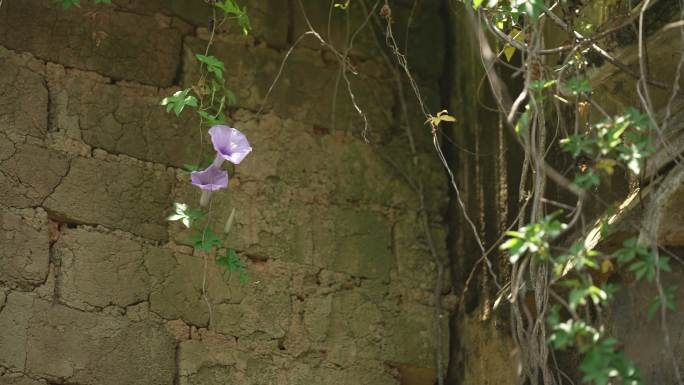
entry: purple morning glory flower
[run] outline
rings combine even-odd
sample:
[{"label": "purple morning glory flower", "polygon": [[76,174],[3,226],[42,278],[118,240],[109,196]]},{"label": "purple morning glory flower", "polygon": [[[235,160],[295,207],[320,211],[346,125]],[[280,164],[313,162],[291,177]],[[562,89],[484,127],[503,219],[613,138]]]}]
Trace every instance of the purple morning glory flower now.
[{"label": "purple morning glory flower", "polygon": [[217,156],[213,166],[219,167],[224,160],[227,160],[234,164],[239,164],[252,150],[252,149],[245,135],[238,130],[234,128],[223,125],[217,125],[210,128],[209,131],[214,148],[217,152]]},{"label": "purple morning glory flower", "polygon": [[212,165],[201,171],[195,171],[191,173],[191,180],[192,184],[206,191],[216,191],[223,188],[226,188],[228,183],[228,175],[227,171],[222,170]]}]

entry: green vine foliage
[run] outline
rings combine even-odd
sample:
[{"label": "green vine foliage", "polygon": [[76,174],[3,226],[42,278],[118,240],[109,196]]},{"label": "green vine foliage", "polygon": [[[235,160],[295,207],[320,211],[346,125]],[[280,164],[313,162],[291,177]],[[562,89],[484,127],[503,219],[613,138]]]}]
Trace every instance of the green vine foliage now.
[{"label": "green vine foliage", "polygon": [[[246,7],[241,7],[233,0],[212,1],[216,21],[212,23],[212,39],[208,42],[205,54],[195,54],[200,70],[200,77],[195,84],[188,88],[177,91],[172,95],[162,99],[161,105],[165,107],[167,112],[179,116],[186,109],[193,109],[199,118],[200,127],[226,124],[226,109],[237,102],[235,95],[226,85],[226,67],[222,61],[209,53],[212,42],[214,31],[229,21],[234,21],[241,29],[243,34],[247,35],[252,28],[247,13]],[[167,219],[171,221],[179,221],[187,228],[192,230],[188,242],[199,252],[209,255],[217,255],[220,249],[224,249],[226,254],[214,257],[216,263],[230,273],[238,273],[241,282],[246,283],[247,277],[244,263],[237,255],[234,249],[225,246],[220,235],[216,233],[209,227],[207,213],[203,208],[194,209],[185,203],[175,202],[174,211]],[[211,164],[213,159],[203,155],[200,164],[187,164],[183,167],[189,172],[200,170],[205,166]]]},{"label": "green vine foliage", "polygon": [[472,0],[472,6],[476,9],[483,8],[495,11],[500,14],[498,22],[503,23],[514,20],[522,15],[526,15],[535,22],[546,9],[546,5],[544,4],[544,0],[513,0],[509,1],[489,0]]},{"label": "green vine foliage", "polygon": [[[55,0],[55,3],[59,3],[64,10],[71,8],[73,6],[80,7],[81,3],[81,0]],[[111,4],[111,0],[93,0],[94,4]]]},{"label": "green vine foliage", "polygon": [[[580,369],[583,382],[597,385],[618,384],[641,385],[639,370],[620,350],[618,341],[607,333],[600,320],[589,315],[598,314],[610,304],[619,288],[617,284],[595,282],[594,277],[619,269],[633,275],[637,281],[653,282],[658,272],[671,271],[668,257],[658,255],[652,247],[642,244],[635,238],[625,240],[620,249],[610,254],[605,254],[587,247],[582,239],[564,249],[557,244],[559,236],[571,227],[560,220],[562,212],[556,212],[508,233],[500,249],[506,251],[511,264],[547,264],[553,273],[548,288],[557,297],[545,319],[549,327],[548,342],[555,350],[573,349],[581,355]],[[620,114],[605,118],[597,123],[582,125],[560,141],[560,149],[582,166],[570,183],[577,191],[594,192],[604,179],[614,174],[617,169],[625,169],[636,179],[643,174],[645,162],[655,151],[654,142],[655,128],[649,117],[636,108],[627,108]],[[588,105],[593,90],[586,76],[587,60],[581,51],[577,51],[560,65],[551,68],[548,72],[565,74],[555,79],[544,79],[544,71],[539,71],[540,78],[529,81],[527,87],[529,98],[514,127],[522,142],[529,142],[531,126],[546,102],[553,97],[568,100],[579,116],[582,104]],[[543,0],[471,0],[472,7],[485,15],[500,32],[512,39],[523,41],[522,36],[548,9]],[[674,309],[676,287],[669,287],[651,301],[648,311],[649,318],[662,309]],[[600,223],[600,234],[605,237],[611,232],[608,222],[603,219]],[[504,49],[515,51],[508,41]]]},{"label": "green vine foliage", "polygon": [[[575,348],[583,357],[579,369],[584,373],[583,381],[599,385],[606,385],[617,379],[623,384],[640,385],[639,373],[634,365],[618,348],[617,341],[606,334],[601,327],[592,326],[591,321],[579,315],[589,313],[580,309],[591,306],[598,308],[607,306],[618,289],[618,285],[607,283],[597,286],[592,277],[597,273],[605,273],[615,266],[632,273],[637,280],[653,281],[657,270],[669,272],[669,257],[656,255],[652,249],[632,238],[625,240],[621,248],[610,255],[605,255],[595,250],[588,249],[582,241],[575,242],[566,252],[554,253],[553,240],[565,230],[566,225],[558,220],[559,211],[537,222],[507,233],[509,238],[500,248],[508,252],[511,263],[516,263],[522,258],[529,258],[536,263],[550,263],[555,275],[554,285],[567,293],[563,308],[557,303],[547,320],[551,331],[549,342],[555,349]],[[585,155],[595,157],[594,165],[577,175],[573,184],[582,189],[594,188],[600,184],[601,176],[613,174],[615,167],[624,167],[637,176],[642,172],[644,160],[655,151],[651,142],[651,125],[647,117],[637,110],[630,107],[624,114],[607,119],[593,126],[589,132],[584,134],[573,134],[561,140],[561,148],[576,159]],[[666,290],[665,298],[656,297],[647,311],[651,317],[663,305],[669,309],[674,309],[674,286]],[[589,92],[588,84],[580,81],[570,81],[562,87],[569,92],[578,94]],[[610,230],[604,222],[601,230],[604,235]]]}]

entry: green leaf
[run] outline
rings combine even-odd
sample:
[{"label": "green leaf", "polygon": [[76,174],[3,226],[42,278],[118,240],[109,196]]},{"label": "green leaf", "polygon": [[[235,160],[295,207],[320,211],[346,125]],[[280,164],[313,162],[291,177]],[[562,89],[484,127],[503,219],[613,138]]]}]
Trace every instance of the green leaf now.
[{"label": "green leaf", "polygon": [[515,131],[517,135],[524,135],[527,133],[527,129],[529,124],[529,105],[527,105],[526,108],[525,112],[522,113],[515,126]]},{"label": "green leaf", "polygon": [[472,4],[474,9],[478,9],[482,4],[484,0],[473,0],[473,2]]},{"label": "green leaf", "polygon": [[626,116],[630,121],[633,126],[640,130],[648,130],[654,128],[650,119],[647,115],[643,114],[637,109],[633,107],[628,107],[626,110]]},{"label": "green leaf", "polygon": [[80,7],[80,0],[55,0],[55,3],[57,3],[61,5],[62,9],[66,10],[74,6]]},{"label": "green leaf", "polygon": [[630,171],[632,171],[635,175],[639,175],[643,167],[644,160],[652,153],[642,144],[638,143],[634,143],[628,146],[621,146],[618,148],[620,160],[624,161]]},{"label": "green leaf", "polygon": [[526,251],[522,249],[524,245],[524,241],[520,239],[512,238],[501,245],[500,250],[509,250],[510,252],[509,260],[512,264],[516,263],[523,254]]},{"label": "green leaf", "polygon": [[584,321],[570,319],[564,322],[558,322],[558,313],[548,319],[553,321],[550,325],[553,330],[550,336],[549,341],[555,349],[562,349],[573,346],[581,338],[585,338],[591,341],[598,340],[599,336],[598,331]]},{"label": "green leaf", "polygon": [[585,299],[586,293],[585,289],[575,289],[570,292],[569,297],[569,305],[572,310],[576,309],[578,305],[583,305],[586,303]]},{"label": "green leaf", "polygon": [[217,1],[215,4],[216,7],[224,11],[225,13],[230,14],[239,14],[240,10],[239,6],[236,4],[234,0],[225,0],[221,1]]},{"label": "green leaf", "polygon": [[[672,286],[663,290],[664,294],[665,304],[666,309],[673,311],[675,310],[675,293],[678,286]],[[664,299],[660,296],[656,296],[651,302],[649,306],[647,314],[649,321],[661,307],[663,303],[662,300]]]},{"label": "green leaf", "polygon": [[584,78],[580,79],[576,78],[571,78],[566,81],[561,87],[564,92],[568,94],[576,95],[583,94],[587,94],[591,93],[591,86],[588,80]]},{"label": "green leaf", "polygon": [[206,65],[208,72],[213,73],[216,78],[221,82],[223,81],[223,74],[225,70],[225,66],[223,62],[217,58],[211,55],[207,56],[199,54],[196,55],[197,60]]},{"label": "green leaf", "polygon": [[216,115],[209,114],[208,112],[204,111],[198,111],[199,116],[204,120],[207,121],[210,126],[218,125],[221,124],[225,124],[226,121],[223,113],[220,113]]},{"label": "green leaf", "polygon": [[229,89],[224,87],[224,93],[227,99],[228,105],[235,105],[237,101],[237,99],[234,93]]},{"label": "green leaf", "polygon": [[247,283],[247,277],[244,263],[237,255],[234,249],[228,249],[224,255],[216,259],[216,263],[220,266],[222,266],[228,271],[232,273],[238,273],[240,281],[243,283]]},{"label": "green leaf", "polygon": [[605,385],[610,383],[614,383],[614,379],[619,379],[617,383],[624,384],[636,385],[640,384],[639,374],[634,364],[623,355],[616,347],[618,341],[613,338],[601,338],[584,348],[585,355],[580,365],[580,369],[584,374],[582,381],[599,385]]},{"label": "green leaf", "polygon": [[612,300],[619,289],[619,284],[611,283],[607,283],[607,282],[602,285],[602,289],[603,291],[606,295],[606,300],[608,301],[612,301]]},{"label": "green leaf", "polygon": [[214,246],[219,247],[221,246],[221,241],[211,230],[207,228],[204,232],[192,235],[189,239],[195,249],[203,251],[208,254]]},{"label": "green leaf", "polygon": [[198,107],[198,102],[196,98],[188,93],[192,90],[189,88],[187,89],[175,92],[172,96],[164,98],[160,103],[162,106],[166,106],[166,111],[169,112],[173,111],[178,117],[186,106],[194,107]]},{"label": "green leaf", "polygon": [[509,250],[509,259],[511,263],[517,262],[527,251],[540,260],[549,260],[549,240],[558,236],[567,226],[555,219],[561,212],[556,212],[545,217],[538,223],[532,223],[519,229],[518,231],[509,231],[505,233],[511,238],[505,242],[500,246],[500,250]]},{"label": "green leaf", "polygon": [[230,15],[236,18],[238,24],[242,29],[244,35],[247,35],[251,29],[251,24],[248,16],[246,7],[240,8],[234,0],[225,0],[221,1],[216,1],[215,6],[223,11],[226,15]]},{"label": "green leaf", "polygon": [[244,7],[242,11],[238,16],[238,23],[242,29],[244,36],[248,35],[252,28],[251,23],[246,11],[246,7]]},{"label": "green leaf", "polygon": [[601,254],[592,250],[587,250],[584,245],[583,241],[579,241],[574,243],[568,251],[568,253],[554,259],[554,262],[560,265],[559,268],[562,268],[564,263],[569,262],[573,262],[573,269],[577,271],[581,271],[588,267],[594,269],[598,268],[598,263],[596,259]]},{"label": "green leaf", "polygon": [[552,80],[548,81],[540,79],[541,80],[535,80],[530,82],[530,88],[534,90],[542,90],[547,88],[550,87],[556,83],[556,80]]},{"label": "green leaf", "polygon": [[596,144],[594,140],[586,135],[574,134],[568,137],[561,140],[560,141],[561,148],[565,151],[570,153],[575,159],[582,154],[585,154],[591,156],[593,153],[593,145]]},{"label": "green leaf", "polygon": [[538,20],[541,14],[545,11],[546,7],[543,0],[513,0],[511,5],[518,10],[518,12],[526,14],[534,21]]},{"label": "green leaf", "polygon": [[187,204],[175,202],[174,205],[174,213],[167,217],[167,220],[172,221],[181,221],[186,228],[191,228],[193,223],[203,217],[203,212],[200,210],[194,210],[187,205]]},{"label": "green leaf", "polygon": [[600,177],[592,169],[588,169],[586,172],[578,174],[573,181],[572,184],[582,189],[587,190],[600,185]]}]

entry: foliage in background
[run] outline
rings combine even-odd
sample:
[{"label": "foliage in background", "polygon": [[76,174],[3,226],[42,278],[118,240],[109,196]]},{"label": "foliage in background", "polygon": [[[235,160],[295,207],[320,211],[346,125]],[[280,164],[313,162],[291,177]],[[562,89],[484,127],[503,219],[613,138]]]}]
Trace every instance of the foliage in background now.
[{"label": "foliage in background", "polygon": [[[586,74],[589,53],[607,54],[593,42],[583,42],[584,36],[572,29],[573,23],[556,16],[549,3],[542,0],[485,1],[472,0],[471,5],[504,47],[501,51],[509,62],[517,50],[523,60],[521,70],[525,75],[525,88],[509,111],[502,111],[507,117],[527,155],[524,171],[536,166],[531,185],[532,210],[529,214],[529,223],[505,234],[509,237],[499,248],[508,254],[514,273],[510,298],[515,311],[519,311],[519,293],[533,290],[535,298],[552,298],[536,303],[536,310],[548,323],[549,333],[536,329],[538,338],[545,339],[555,350],[573,348],[582,356],[579,368],[583,374],[582,382],[599,385],[616,384],[636,385],[642,383],[639,371],[620,349],[618,341],[607,334],[602,315],[618,289],[618,285],[606,282],[595,282],[595,278],[619,269],[631,273],[636,280],[657,281],[660,272],[670,271],[669,258],[659,255],[656,248],[638,243],[637,237],[624,241],[622,248],[611,254],[604,254],[587,247],[582,239],[562,248],[567,241],[558,242],[560,236],[577,224],[585,200],[595,192],[603,180],[613,175],[617,169],[627,170],[635,180],[643,174],[645,161],[655,152],[653,139],[656,134],[655,120],[634,106],[615,116],[605,116],[600,122],[591,124],[586,112],[593,107],[604,113],[592,98],[592,86]],[[545,142],[547,126],[554,110],[560,119],[566,119],[558,109],[559,100],[573,110],[574,128],[558,144],[562,150],[574,159],[579,168],[571,182],[557,176],[554,181],[577,196],[577,207],[569,223],[560,222],[561,211],[544,216],[543,198],[545,181],[538,181],[552,171],[545,158],[544,147],[557,144]],[[556,64],[544,65],[540,53],[545,48],[538,23],[544,17],[572,36],[574,48]],[[537,369],[541,371],[544,385],[557,382],[546,375],[543,368],[550,365],[551,358],[527,351],[528,380],[536,384]],[[674,309],[674,288],[666,288],[654,299],[648,310],[649,318],[662,309]],[[606,221],[601,221],[601,234],[605,238],[611,230]],[[530,277],[520,276],[516,269],[528,269]],[[519,341],[521,349],[527,349],[527,341]],[[528,319],[528,330],[532,330],[534,324]],[[532,289],[525,288],[526,281]]]}]

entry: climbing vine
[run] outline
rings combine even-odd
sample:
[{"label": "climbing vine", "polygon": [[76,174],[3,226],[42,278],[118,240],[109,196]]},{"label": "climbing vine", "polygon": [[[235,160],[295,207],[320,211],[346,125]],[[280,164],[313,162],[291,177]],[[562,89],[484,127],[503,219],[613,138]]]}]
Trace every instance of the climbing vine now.
[{"label": "climbing vine", "polygon": [[[510,61],[513,52],[519,51],[522,66],[514,69],[524,74],[524,88],[513,102],[501,77],[494,69],[497,65],[511,67],[492,48],[483,31],[478,34],[481,52],[489,81],[500,110],[525,153],[523,176],[531,175],[528,196],[532,203],[518,231],[509,231],[500,249],[507,252],[513,270],[508,297],[512,307],[514,338],[522,354],[523,373],[529,383],[557,384],[565,382],[557,374],[561,369],[551,367],[553,353],[546,349],[545,344],[559,350],[574,348],[582,356],[579,368],[583,374],[582,382],[603,385],[611,383],[640,384],[641,378],[638,369],[620,350],[618,341],[606,332],[601,310],[610,303],[618,289],[617,284],[595,281],[594,277],[620,268],[632,273],[636,279],[655,283],[659,293],[648,309],[649,317],[674,307],[674,288],[661,288],[660,273],[670,271],[669,258],[660,254],[654,240],[637,238],[627,239],[619,250],[606,255],[588,246],[581,229],[577,228],[584,204],[595,195],[599,185],[619,168],[628,171],[633,181],[643,177],[645,161],[653,154],[660,127],[651,106],[647,84],[659,86],[646,75],[641,61],[641,73],[634,73],[599,46],[595,37],[586,37],[572,28],[573,20],[566,21],[555,13],[563,4],[540,0],[518,1],[475,1],[471,3],[471,20],[475,26],[484,25],[498,40],[497,45]],[[592,86],[586,71],[594,54],[634,77],[642,103],[611,117],[592,96]],[[561,210],[548,214],[544,196],[548,178],[573,194],[578,200],[565,221]],[[548,149],[557,145],[573,158],[578,167],[573,180],[568,180],[545,160]],[[571,45],[546,48],[542,25],[548,21],[570,35]],[[552,114],[564,120],[563,109],[572,111],[571,128],[561,127],[561,138],[558,144],[547,138]],[[643,15],[650,5],[646,0],[628,17],[639,18],[639,50],[643,44]],[[608,207],[599,224],[601,235],[606,238],[612,230],[607,219],[612,208]],[[545,55],[558,55],[560,59],[556,65],[546,64]],[[598,123],[591,124],[590,110],[604,116]],[[534,297],[533,309],[529,309],[525,299],[526,294]],[[567,248],[568,233],[578,239]],[[680,384],[678,365],[673,361],[677,379]]]},{"label": "climbing vine", "polygon": [[[204,136],[204,127],[210,126],[208,131],[215,154],[213,159],[202,159],[199,163],[185,166],[190,175],[190,182],[202,191],[198,209],[183,203],[175,202],[174,211],[167,219],[171,221],[178,221],[193,231],[188,240],[193,246],[195,250],[204,256],[204,267],[202,289],[202,296],[209,310],[210,326],[212,322],[212,307],[206,293],[207,258],[214,254],[214,262],[231,273],[237,273],[241,282],[246,283],[247,277],[244,263],[233,248],[225,247],[220,237],[210,226],[211,207],[210,202],[211,195],[215,192],[228,187],[229,172],[221,167],[225,161],[237,165],[252,151],[252,147],[244,134],[235,128],[227,126],[226,109],[237,101],[235,95],[227,86],[225,76],[226,71],[225,64],[218,58],[209,54],[216,31],[232,20],[238,25],[244,35],[249,33],[251,26],[246,7],[241,7],[233,0],[209,1],[212,8],[212,17],[209,24],[210,34],[204,53],[195,55],[199,68],[200,77],[191,87],[180,90],[162,100],[160,105],[165,106],[167,112],[179,116],[186,108],[194,109],[198,117],[200,138]],[[227,234],[231,229],[235,215],[234,208],[222,232]],[[218,254],[222,248],[224,253]]]}]

